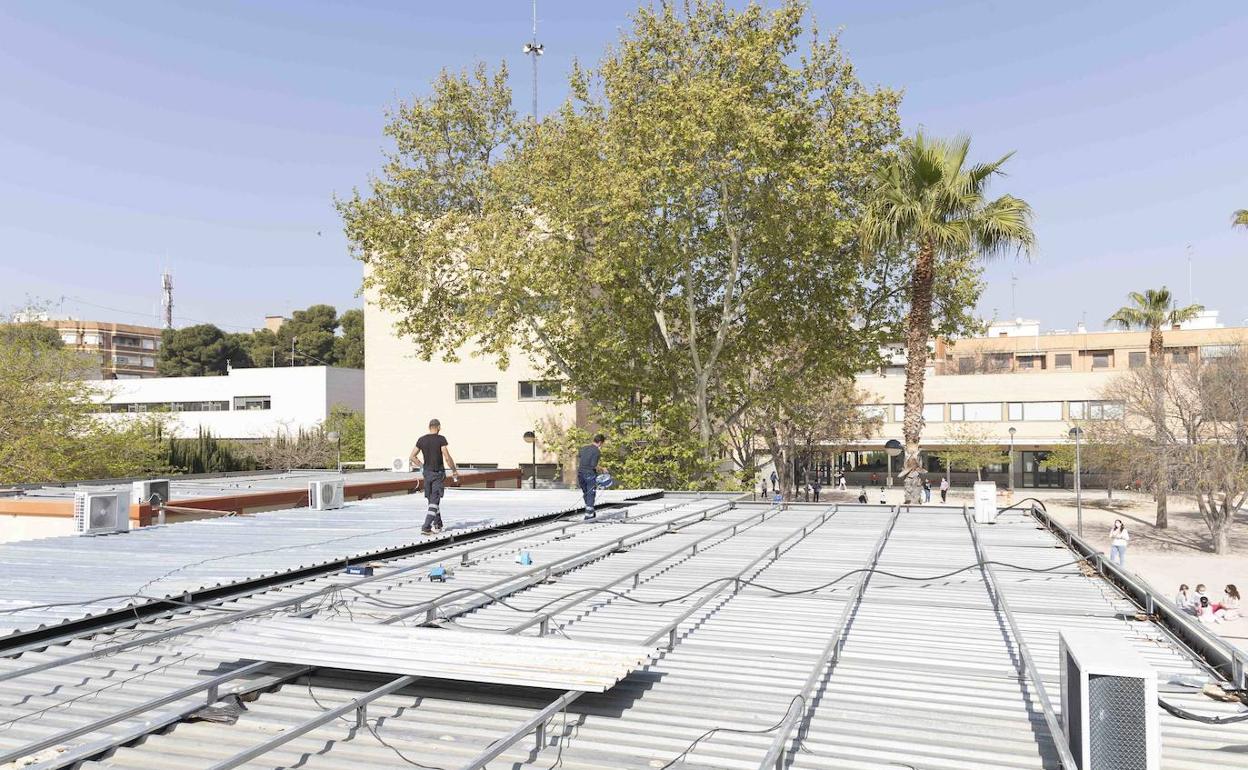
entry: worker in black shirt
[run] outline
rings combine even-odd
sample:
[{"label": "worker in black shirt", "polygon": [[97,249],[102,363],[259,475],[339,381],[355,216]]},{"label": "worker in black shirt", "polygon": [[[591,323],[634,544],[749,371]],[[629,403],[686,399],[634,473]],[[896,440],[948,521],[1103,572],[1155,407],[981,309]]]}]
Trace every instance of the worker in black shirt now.
[{"label": "worker in black shirt", "polygon": [[440,420],[432,419],[429,423],[429,432],[418,440],[410,455],[410,460],[413,465],[420,464],[422,470],[423,488],[428,504],[428,512],[420,533],[426,535],[440,533],[443,529],[443,523],[440,511],[440,502],[444,494],[446,470],[447,465],[451,467],[453,480],[458,484],[459,478],[457,467],[449,452],[447,439],[440,435]]},{"label": "worker in black shirt", "polygon": [[592,443],[581,447],[578,453],[577,474],[577,480],[584,497],[585,509],[585,520],[595,518],[595,500],[597,488],[597,479],[601,454],[601,448],[606,439],[602,432],[594,435]]}]

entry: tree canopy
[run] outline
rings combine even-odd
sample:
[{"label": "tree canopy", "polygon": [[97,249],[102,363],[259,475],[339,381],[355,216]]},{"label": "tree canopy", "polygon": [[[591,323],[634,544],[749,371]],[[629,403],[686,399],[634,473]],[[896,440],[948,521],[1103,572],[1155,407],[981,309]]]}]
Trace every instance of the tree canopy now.
[{"label": "tree canopy", "polygon": [[[398,106],[385,129],[395,146],[367,190],[338,202],[349,240],[366,267],[365,288],[399,318],[396,327],[423,357],[453,358],[467,342],[503,363],[518,351],[566,382],[565,394],[590,400],[608,423],[617,415],[641,422],[683,414],[699,443],[703,463],[713,457],[724,431],[741,419],[746,402],[802,390],[806,374],[852,373],[875,356],[883,319],[869,318],[880,257],[860,249],[857,226],[872,174],[898,137],[897,93],[863,88],[835,38],[822,37],[808,22],[805,4],[790,0],[769,11],[754,3],[737,12],[721,2],[699,1],[638,9],[629,29],[594,68],[573,70],[567,103],[542,121],[522,120],[514,114],[506,69],[441,74],[429,95]],[[779,359],[794,362],[794,376],[769,378],[773,391],[760,391],[756,369]]]}]

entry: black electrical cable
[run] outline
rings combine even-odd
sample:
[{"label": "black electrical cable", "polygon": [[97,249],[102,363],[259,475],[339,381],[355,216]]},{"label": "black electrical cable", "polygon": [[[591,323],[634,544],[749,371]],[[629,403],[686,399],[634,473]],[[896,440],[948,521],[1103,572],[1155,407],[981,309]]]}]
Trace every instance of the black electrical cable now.
[{"label": "black electrical cable", "polygon": [[1158,705],[1164,710],[1177,718],[1200,722],[1206,724],[1228,724],[1248,721],[1248,712],[1241,713],[1236,715],[1223,717],[1203,715],[1188,711],[1172,704],[1158,697]]},{"label": "black electrical cable", "polygon": [[802,695],[798,694],[791,699],[781,719],[770,727],[755,729],[716,727],[706,731],[693,740],[682,752],[660,767],[659,770],[667,770],[679,762],[695,749],[700,742],[719,732],[724,732],[738,734],[765,734],[773,732],[781,727],[787,719],[793,704],[804,699]]}]

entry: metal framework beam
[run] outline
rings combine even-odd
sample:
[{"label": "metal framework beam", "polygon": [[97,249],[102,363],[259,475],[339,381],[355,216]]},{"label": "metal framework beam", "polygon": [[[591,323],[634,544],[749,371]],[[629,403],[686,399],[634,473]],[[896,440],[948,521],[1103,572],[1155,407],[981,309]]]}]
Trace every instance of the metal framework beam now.
[{"label": "metal framework beam", "polygon": [[888,521],[863,567],[866,571],[856,583],[851,594],[847,599],[828,642],[810,671],[802,688],[789,705],[784,719],[766,754],[759,765],[760,770],[765,770],[770,767],[783,768],[786,759],[790,733],[799,722],[804,722],[811,705],[811,696],[828,666],[836,666],[850,624],[884,548],[901,512],[901,506],[894,508]]}]

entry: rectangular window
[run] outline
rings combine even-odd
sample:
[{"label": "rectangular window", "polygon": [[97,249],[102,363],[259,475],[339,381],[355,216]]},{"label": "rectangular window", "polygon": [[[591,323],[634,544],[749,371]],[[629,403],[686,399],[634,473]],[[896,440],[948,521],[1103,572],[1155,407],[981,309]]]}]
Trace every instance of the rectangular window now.
[{"label": "rectangular window", "polygon": [[1081,420],[1086,418],[1086,402],[1082,401],[1071,401],[1068,406],[1069,408],[1069,418],[1073,420]]},{"label": "rectangular window", "polygon": [[[925,404],[922,411],[924,423],[943,422],[943,404]],[[894,422],[900,423],[904,421],[904,415],[905,409],[904,405],[898,404],[893,405],[893,412]]]},{"label": "rectangular window", "polygon": [[156,350],[156,345],[155,340],[151,338],[144,338],[141,340],[142,344],[142,348],[146,350]]},{"label": "rectangular window", "polygon": [[519,381],[519,400],[552,400],[558,398],[561,392],[561,383],[554,381]]},{"label": "rectangular window", "polygon": [[1046,357],[1043,355],[1021,355],[1017,357],[1017,366],[1019,370],[1042,370],[1046,368]]},{"label": "rectangular window", "polygon": [[1129,367],[1133,369],[1141,368],[1146,365],[1147,355],[1145,351],[1132,351],[1128,353],[1129,359]]},{"label": "rectangular window", "polygon": [[1124,407],[1121,402],[1113,401],[1079,401],[1069,403],[1069,417],[1073,420],[1111,420],[1122,419],[1124,412]]},{"label": "rectangular window", "polygon": [[77,335],[73,333],[62,333],[61,336],[63,343],[71,345],[76,344],[77,340]]},{"label": "rectangular window", "polygon": [[114,363],[117,365],[131,365],[131,360],[128,356],[120,355],[114,355]]},{"label": "rectangular window", "polygon": [[984,422],[1001,421],[1001,404],[997,402],[982,403],[950,404],[950,421]]},{"label": "rectangular window", "polygon": [[1112,351],[1106,351],[1089,351],[1088,355],[1092,358],[1092,369],[1100,369],[1111,368],[1113,364],[1112,359]]},{"label": "rectangular window", "polygon": [[1240,346],[1233,344],[1220,344],[1218,345],[1211,345],[1201,346],[1200,351],[1201,358],[1206,360],[1225,357],[1233,355],[1238,352]]},{"label": "rectangular window", "polygon": [[958,358],[958,372],[961,374],[972,374],[975,370],[975,360],[973,357],[965,356]]},{"label": "rectangular window", "polygon": [[1009,353],[992,353],[988,355],[986,363],[989,370],[995,372],[1009,371],[1012,368],[1013,354]]},{"label": "rectangular window", "polygon": [[857,408],[861,416],[867,419],[883,419],[886,415],[886,407],[882,405],[858,405]]},{"label": "rectangular window", "polygon": [[244,396],[242,397],[234,397],[233,402],[233,407],[235,411],[268,410],[271,408],[271,396]]},{"label": "rectangular window", "polygon": [[1054,355],[1055,370],[1070,370],[1072,367],[1072,354],[1068,353],[1059,353]]},{"label": "rectangular window", "polygon": [[83,344],[88,345],[99,345],[100,341],[100,336],[96,333],[85,333],[83,336]]},{"label": "rectangular window", "polygon": [[456,383],[456,401],[497,401],[497,382],[484,382],[482,383]]},{"label": "rectangular window", "polygon": [[142,366],[148,368],[155,368],[155,359],[150,356],[144,356],[141,358]]},{"label": "rectangular window", "polygon": [[1176,348],[1170,350],[1171,363],[1176,364],[1186,364],[1188,361],[1188,351],[1184,348]]},{"label": "rectangular window", "polygon": [[1062,402],[1010,402],[1008,406],[1009,419],[1023,421],[1060,421],[1062,417]]}]

